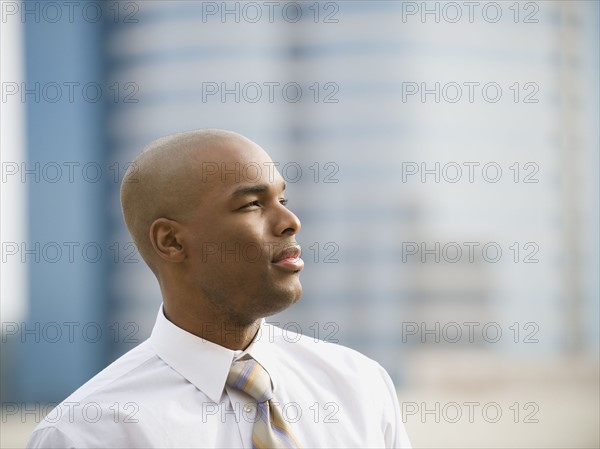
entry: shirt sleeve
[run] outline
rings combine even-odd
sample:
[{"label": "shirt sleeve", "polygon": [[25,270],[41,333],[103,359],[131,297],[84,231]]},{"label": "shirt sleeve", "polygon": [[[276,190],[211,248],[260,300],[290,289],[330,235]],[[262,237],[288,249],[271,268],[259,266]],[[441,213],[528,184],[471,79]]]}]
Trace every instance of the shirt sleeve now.
[{"label": "shirt sleeve", "polygon": [[403,423],[401,411],[396,390],[390,377],[386,370],[380,366],[380,371],[383,378],[385,390],[383,394],[390,399],[385,402],[386,406],[384,412],[385,428],[384,435],[386,448],[401,449],[411,449],[412,447]]},{"label": "shirt sleeve", "polygon": [[25,448],[31,449],[38,448],[54,448],[75,449],[76,447],[73,441],[64,433],[55,427],[49,426],[34,431]]}]

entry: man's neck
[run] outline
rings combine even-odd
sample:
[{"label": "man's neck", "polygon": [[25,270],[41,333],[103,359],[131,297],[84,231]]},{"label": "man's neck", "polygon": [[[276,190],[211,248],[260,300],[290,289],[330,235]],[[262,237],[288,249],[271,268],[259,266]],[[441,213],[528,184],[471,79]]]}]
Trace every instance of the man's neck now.
[{"label": "man's neck", "polygon": [[232,320],[220,318],[210,317],[206,315],[199,316],[188,310],[182,310],[175,305],[165,303],[163,306],[165,317],[174,324],[184,330],[192,334],[216,344],[232,350],[245,350],[253,341],[259,329],[261,323],[260,319],[248,324],[240,324]]}]

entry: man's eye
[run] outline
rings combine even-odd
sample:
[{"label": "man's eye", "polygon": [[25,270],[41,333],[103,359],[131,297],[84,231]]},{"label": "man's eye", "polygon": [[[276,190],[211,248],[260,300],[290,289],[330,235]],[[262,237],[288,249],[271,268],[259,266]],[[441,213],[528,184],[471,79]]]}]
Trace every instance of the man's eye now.
[{"label": "man's eye", "polygon": [[283,198],[281,199],[280,200],[280,204],[284,205],[285,207],[288,203],[288,199]]},{"label": "man's eye", "polygon": [[254,206],[259,206],[260,204],[259,200],[255,200],[253,201],[248,203],[242,206],[241,209],[242,209]]}]

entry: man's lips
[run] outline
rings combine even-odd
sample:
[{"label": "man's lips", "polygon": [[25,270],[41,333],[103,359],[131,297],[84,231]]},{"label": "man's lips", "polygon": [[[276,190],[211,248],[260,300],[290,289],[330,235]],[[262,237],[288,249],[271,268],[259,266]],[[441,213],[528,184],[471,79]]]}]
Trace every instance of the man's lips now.
[{"label": "man's lips", "polygon": [[300,246],[296,244],[285,247],[277,253],[273,259],[272,263],[280,267],[288,269],[292,271],[300,271],[304,266],[304,261],[300,258],[301,250]]},{"label": "man's lips", "polygon": [[287,246],[274,255],[272,262],[275,263],[287,259],[295,259],[300,257],[301,251],[301,247],[295,243],[291,245]]}]

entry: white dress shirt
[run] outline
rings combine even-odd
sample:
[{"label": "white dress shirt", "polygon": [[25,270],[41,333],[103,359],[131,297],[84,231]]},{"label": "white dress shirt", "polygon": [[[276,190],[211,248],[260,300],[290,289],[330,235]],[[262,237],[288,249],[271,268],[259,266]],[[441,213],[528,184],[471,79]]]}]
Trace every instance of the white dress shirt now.
[{"label": "white dress shirt", "polygon": [[409,448],[410,444],[403,425],[395,389],[387,373],[378,363],[351,349],[298,334],[263,322],[252,344],[243,352],[230,350],[188,333],[166,319],[161,309],[150,338],[118,359],[77,390],[50,413],[35,430],[28,443],[28,447],[94,448],[169,447],[251,448],[252,427],[256,416],[256,405],[248,395],[225,385],[233,359],[249,354],[263,366],[271,377],[274,388],[274,397],[292,431],[304,448],[364,447]]}]

